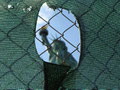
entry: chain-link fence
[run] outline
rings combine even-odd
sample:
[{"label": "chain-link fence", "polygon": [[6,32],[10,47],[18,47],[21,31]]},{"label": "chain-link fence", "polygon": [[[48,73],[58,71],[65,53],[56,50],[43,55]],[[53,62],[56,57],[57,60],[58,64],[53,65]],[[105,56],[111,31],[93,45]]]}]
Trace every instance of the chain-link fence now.
[{"label": "chain-link fence", "polygon": [[[81,43],[75,46],[64,37],[64,32],[69,32],[69,28],[76,26],[76,23],[68,19],[62,12],[62,10],[58,11],[74,25],[71,26],[62,33],[57,30],[48,22],[46,22],[52,29],[61,35],[61,36],[57,38],[62,38],[75,48],[75,49],[71,54],[76,50],[80,52],[78,48],[81,44],[81,53],[80,62],[78,68],[73,72],[66,76],[64,80],[61,85],[65,88],[71,89],[92,88],[120,88],[119,74],[120,54],[119,52],[120,48],[120,32],[119,34],[120,24],[119,26],[120,20],[119,16],[120,14],[120,0],[105,0],[107,1],[99,0],[90,0],[92,1],[84,0],[63,0],[59,1],[55,0],[46,1],[50,7],[54,9],[60,7],[72,11],[76,17],[80,26],[81,34]],[[43,67],[43,62],[40,57],[45,51],[39,55],[37,54],[34,41],[36,32],[35,31],[35,25],[38,14],[39,8],[44,2],[40,0],[34,0],[36,1],[30,0],[31,1],[25,0],[19,1],[8,0],[4,0],[6,1],[1,0],[0,3],[0,68],[1,66],[0,75],[0,89],[13,89],[17,88],[28,89],[33,89],[38,88],[43,89],[44,80]],[[58,15],[56,13],[49,21]],[[39,17],[44,20],[40,15]]]},{"label": "chain-link fence", "polygon": [[[68,41],[66,37],[64,37],[67,31],[69,33],[69,31],[72,27],[77,27],[75,28],[77,32],[78,29],[79,31],[79,26],[77,25],[77,21],[73,21],[69,18],[71,17],[66,16],[62,11],[63,11],[63,9],[59,10],[61,9],[56,9],[59,11],[57,13],[52,16],[51,17],[47,22],[43,17],[40,16],[40,14],[38,18],[41,18],[39,19],[37,20],[41,20],[41,19],[45,22],[47,23],[44,25],[48,25],[48,27],[52,28],[52,31],[53,30],[61,36],[55,38],[55,40],[61,40],[61,38],[74,48],[75,49],[71,52],[70,52],[68,56],[65,56],[67,57],[63,59],[65,59],[71,55],[73,55],[71,54],[77,51],[79,54],[80,56],[80,47],[79,49],[80,45],[79,37],[77,42],[79,42],[77,44],[79,45],[74,45],[72,41],[71,43],[69,40]],[[60,13],[64,18],[65,16],[66,21],[69,20],[67,21],[73,24],[68,26],[67,24],[67,29],[63,30],[63,32],[62,33],[53,26],[55,25],[50,24],[51,20],[52,20],[58,16]],[[37,31],[36,29],[36,33],[38,33],[39,35],[36,34],[36,39],[40,42],[41,42],[42,45],[43,43],[43,41],[38,37],[40,37],[40,31],[42,31],[41,28],[41,26]],[[43,54],[49,50],[51,49],[49,48],[47,48],[47,49],[40,53],[39,52],[39,56],[43,56],[41,55]],[[51,51],[56,57],[61,58],[61,57],[56,54],[56,53],[51,50]],[[54,43],[54,38],[53,40],[50,44],[51,48],[53,43]],[[70,38],[73,38],[72,34],[69,34],[70,36]],[[80,35],[80,31],[79,34],[76,35]],[[51,30],[48,30],[49,31],[51,32]],[[45,45],[46,47],[48,46],[46,45]],[[58,22],[60,21],[55,21]]]},{"label": "chain-link fence", "polygon": [[[67,35],[69,33],[70,36],[68,37],[73,38],[73,36],[71,35],[73,35],[70,31],[70,29],[73,29],[74,31],[73,26],[77,32],[77,30],[79,31],[79,34],[77,33],[78,34],[76,35],[80,35],[79,27],[77,21],[75,21],[73,20],[72,22],[71,18],[66,15],[65,14],[63,10],[64,9],[59,9],[61,8],[57,9],[56,10],[55,14],[52,15],[49,19],[50,20],[45,20],[44,17],[43,17],[39,15],[38,16],[38,20],[41,20],[42,23],[42,21],[45,22],[44,28],[45,26],[50,27],[50,31],[49,29],[45,29],[47,30],[47,34],[48,34],[49,34],[52,32],[51,30],[52,30],[56,33],[59,34],[59,37],[54,38],[52,42],[50,43],[48,42],[48,43],[43,40],[45,39],[41,40],[42,36],[40,37],[41,30],[43,34],[44,31],[44,34],[45,34],[44,30],[42,30],[40,26],[36,31],[36,35],[35,39],[39,41],[41,44],[45,43],[44,46],[47,47],[43,52],[39,53],[38,53],[40,57],[47,52],[47,53],[51,54],[49,56],[49,59],[53,57],[55,60],[52,61],[56,61],[52,64],[55,64],[68,66],[70,66],[66,64],[70,64],[66,62],[67,59],[70,63],[71,61],[68,57],[74,56],[72,54],[77,51],[77,54],[78,52],[80,57],[80,40],[79,36],[76,38],[78,38],[77,41],[77,45],[72,42],[69,41],[68,38],[65,37],[67,31]],[[63,47],[67,47],[65,46],[59,47],[60,46],[55,46],[53,47],[53,45],[57,40],[59,41],[63,41],[68,44],[73,48],[75,49],[73,51],[68,53],[68,50],[66,53],[66,57],[64,54],[64,57],[60,57],[62,56],[58,55],[58,51],[57,53],[53,50],[52,49],[52,48],[56,47],[57,47],[59,48],[58,49]],[[67,27],[68,28],[64,27],[64,31],[63,29],[62,32],[58,30],[61,30],[58,28],[56,29],[54,25],[55,24],[51,24],[51,21],[55,18],[59,17],[60,14],[67,22],[71,23],[73,23],[69,25],[67,24],[66,23]],[[60,60],[64,62],[62,63],[60,62],[59,64],[55,62],[58,60]],[[49,77],[49,73],[48,75],[48,79],[49,78],[54,78],[56,76],[50,77]],[[44,37],[42,38],[46,38],[47,38],[47,39],[49,42],[48,38],[49,39],[46,34],[46,37]],[[53,74],[53,72],[51,71],[49,72],[47,72]],[[63,52],[61,50],[61,54],[62,53],[64,53],[64,49]],[[74,62],[76,62],[77,63],[75,59],[74,58]],[[54,89],[55,87],[57,85],[54,85]],[[61,44],[59,43],[58,45],[61,45],[62,43]],[[51,64],[50,60],[46,60],[49,61]],[[56,21],[56,23],[58,22],[60,21]],[[45,61],[44,59],[43,57],[43,61]],[[76,67],[77,68],[79,65],[76,66]],[[48,30],[50,32],[48,33]],[[77,60],[78,62],[80,61],[78,60]],[[60,22],[59,24],[61,24]],[[45,57],[47,57],[46,55]],[[61,67],[60,69],[62,69]],[[55,81],[54,83],[56,83]],[[75,31],[74,32],[75,34]],[[54,58],[55,57],[57,58]],[[58,58],[60,59],[57,59]],[[73,64],[74,66],[74,63]]]},{"label": "chain-link fence", "polygon": [[[88,85],[88,87],[91,87],[93,84],[93,87],[98,88],[119,88],[119,75],[118,70],[119,72],[119,66],[115,62],[120,63],[119,60],[120,60],[119,53],[117,49],[119,44],[119,36],[120,38],[119,30],[120,26],[116,27],[118,24],[117,20],[118,19],[119,20],[120,18],[118,18],[119,16],[119,12],[120,8],[118,6],[120,2],[119,0],[113,1],[112,0],[108,1],[98,0],[94,0],[90,5],[88,10],[87,10],[79,16],[78,16],[81,27],[82,37],[81,35],[82,41],[82,55],[81,57],[82,61],[79,69],[77,72],[76,77],[77,77],[75,81],[76,81],[76,87],[85,87],[84,84]],[[79,80],[78,75],[79,77],[81,76],[85,78],[89,81],[87,81],[80,82],[82,83],[78,85]],[[76,2],[81,4],[84,5],[80,1],[76,0]],[[66,86],[69,86],[69,83],[66,81],[67,82]],[[83,85],[83,86],[79,86],[79,85]],[[90,85],[91,82],[92,85]],[[116,20],[116,16],[117,18]],[[84,23],[84,27],[83,25]],[[67,80],[69,79],[65,79]],[[80,80],[82,81],[82,79]],[[87,3],[86,4],[87,6]],[[89,86],[88,84],[89,83]],[[115,87],[112,87],[113,86]]]},{"label": "chain-link fence", "polygon": [[43,82],[44,78],[43,73],[43,67],[42,62],[38,56],[37,55],[35,49],[34,41],[34,37],[35,35],[33,30],[35,27],[35,21],[33,24],[34,19],[35,18],[33,18],[35,14],[33,15],[31,14],[38,12],[37,7],[35,7],[31,5],[25,1],[19,1],[8,0],[4,1],[0,1],[0,23],[1,23],[0,28],[0,35],[1,33],[0,40],[0,57],[1,55],[0,62],[0,68],[1,66],[0,75],[0,86],[1,90],[6,89],[27,89],[32,88],[30,89],[38,88],[42,88],[43,86]]}]

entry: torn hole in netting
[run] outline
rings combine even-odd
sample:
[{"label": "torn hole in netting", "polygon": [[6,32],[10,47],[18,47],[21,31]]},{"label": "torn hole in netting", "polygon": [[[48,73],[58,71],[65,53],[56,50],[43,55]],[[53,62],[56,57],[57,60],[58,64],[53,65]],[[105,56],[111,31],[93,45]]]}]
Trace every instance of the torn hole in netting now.
[{"label": "torn hole in netting", "polygon": [[[53,84],[48,88],[55,86],[57,86],[56,88],[59,86],[68,70],[69,70],[69,66],[72,70],[76,68],[77,68],[79,62],[80,54],[80,32],[78,23],[74,16],[71,12],[64,9],[59,8],[55,10],[52,9],[48,7],[46,3],[44,3],[41,7],[39,13],[37,21],[36,29],[36,33],[35,42],[37,51],[41,59],[44,60],[44,66],[45,80],[45,84],[46,84],[50,84],[49,82],[55,82],[53,86]],[[61,69],[64,72],[62,73],[61,74]],[[44,85],[47,87],[48,87],[48,85]],[[48,74],[51,73],[52,73],[52,75]],[[53,78],[50,80],[49,78]],[[47,83],[46,83],[46,79],[47,81]],[[53,74],[54,72],[54,76]],[[55,76],[56,74],[56,78]],[[49,77],[48,79],[48,75]],[[48,80],[49,79],[49,81]]]},{"label": "torn hole in netting", "polygon": [[[62,61],[61,59],[67,58],[71,56],[72,56],[77,63],[77,64],[79,63],[80,51],[80,33],[79,26],[77,22],[77,21],[74,16],[71,12],[60,8],[55,10],[55,11],[48,7],[46,3],[44,3],[41,8],[38,16],[36,30],[36,39],[35,37],[36,48],[39,55],[45,62],[50,62],[56,64],[62,64],[62,62],[49,61],[52,56],[52,55],[50,56],[51,53],[53,53],[55,57],[54,59],[57,58],[61,58],[60,61]],[[41,27],[46,28],[48,35],[46,33],[46,37],[49,43],[48,45],[47,42],[43,42],[42,36],[40,34],[41,30],[42,32]],[[60,52],[64,53],[65,50],[67,51],[66,57],[65,58],[65,54],[62,55]],[[50,50],[51,46],[54,49]],[[64,45],[66,46],[67,50],[65,48]],[[46,24],[46,27],[42,27],[45,26]],[[58,43],[54,43],[57,42],[58,40]],[[67,53],[68,51],[70,53]],[[45,39],[44,36],[43,38]],[[45,31],[44,29],[43,31]],[[60,42],[61,41],[63,42]]]}]

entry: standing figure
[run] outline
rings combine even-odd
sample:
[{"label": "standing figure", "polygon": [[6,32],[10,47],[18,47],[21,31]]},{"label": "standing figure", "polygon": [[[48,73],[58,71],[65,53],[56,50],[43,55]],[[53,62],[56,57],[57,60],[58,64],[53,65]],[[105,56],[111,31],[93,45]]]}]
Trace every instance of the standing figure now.
[{"label": "standing figure", "polygon": [[43,45],[45,45],[47,47],[49,55],[49,62],[60,65],[70,66],[72,68],[70,69],[75,69],[77,67],[77,63],[73,56],[67,51],[67,48],[65,44],[62,40],[58,40],[58,39],[53,40],[53,42],[54,43],[50,44],[47,38],[48,33],[47,29],[48,25],[43,25],[45,26],[41,27],[40,31],[40,35],[42,40]]}]

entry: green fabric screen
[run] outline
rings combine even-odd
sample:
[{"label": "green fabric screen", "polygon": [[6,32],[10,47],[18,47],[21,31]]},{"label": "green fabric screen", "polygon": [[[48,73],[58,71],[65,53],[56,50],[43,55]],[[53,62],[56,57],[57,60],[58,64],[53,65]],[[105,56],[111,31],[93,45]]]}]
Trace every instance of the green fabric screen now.
[{"label": "green fabric screen", "polygon": [[[45,0],[0,0],[0,69],[0,89],[37,89],[44,89],[44,72],[43,61],[39,57],[36,50],[34,41],[35,39],[35,28],[39,10],[41,5],[46,1],[50,7],[55,9],[60,7],[64,9],[71,10],[77,19],[80,26],[81,36],[81,54],[79,66],[75,71],[66,76],[64,80],[61,85],[65,88],[72,89],[81,89],[85,88],[89,89],[96,88],[112,88],[110,89],[116,88],[120,88],[120,65],[119,67],[120,61],[120,16],[120,0]],[[32,5],[32,9],[29,12],[28,8]],[[12,5],[13,6],[8,8],[8,5]]]}]

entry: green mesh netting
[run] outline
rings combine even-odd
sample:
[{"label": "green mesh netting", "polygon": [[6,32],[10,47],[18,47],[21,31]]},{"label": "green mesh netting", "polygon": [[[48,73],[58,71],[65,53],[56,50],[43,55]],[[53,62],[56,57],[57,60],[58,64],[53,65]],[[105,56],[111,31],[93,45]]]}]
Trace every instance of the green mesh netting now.
[{"label": "green mesh netting", "polygon": [[[82,43],[80,63],[78,69],[66,76],[61,86],[65,88],[72,89],[77,89],[86,88],[90,89],[95,88],[119,88],[120,84],[120,78],[119,80],[120,72],[120,51],[119,53],[120,47],[120,30],[119,32],[120,26],[120,0],[64,0],[48,0],[47,3],[52,8],[57,8],[61,7],[68,10],[71,10],[76,17],[80,25],[81,31],[81,41]],[[37,17],[40,7],[46,0],[0,0],[0,69],[0,89],[37,89],[44,89],[44,83],[43,63],[40,59],[38,55],[36,50],[34,41],[35,37],[35,28]],[[32,9],[29,12],[28,8],[32,5]]]},{"label": "green mesh netting", "polygon": [[[6,89],[25,89],[32,88],[30,89],[39,88],[43,88],[43,84],[42,82],[44,81],[43,68],[42,61],[37,54],[34,41],[35,33],[35,28],[36,20],[40,5],[42,4],[42,2],[38,0],[39,1],[35,0],[16,0],[18,1],[10,0],[0,0],[0,69],[0,88],[1,90]],[[32,10],[30,11],[23,11],[24,8],[29,8],[27,7],[32,6]],[[12,5],[11,7],[9,6]]]},{"label": "green mesh netting", "polygon": [[47,90],[58,90],[61,85],[62,82],[67,75],[67,71],[69,70],[69,67],[67,67],[59,65],[47,63],[44,63],[44,81],[45,79],[44,84],[44,89]]}]

